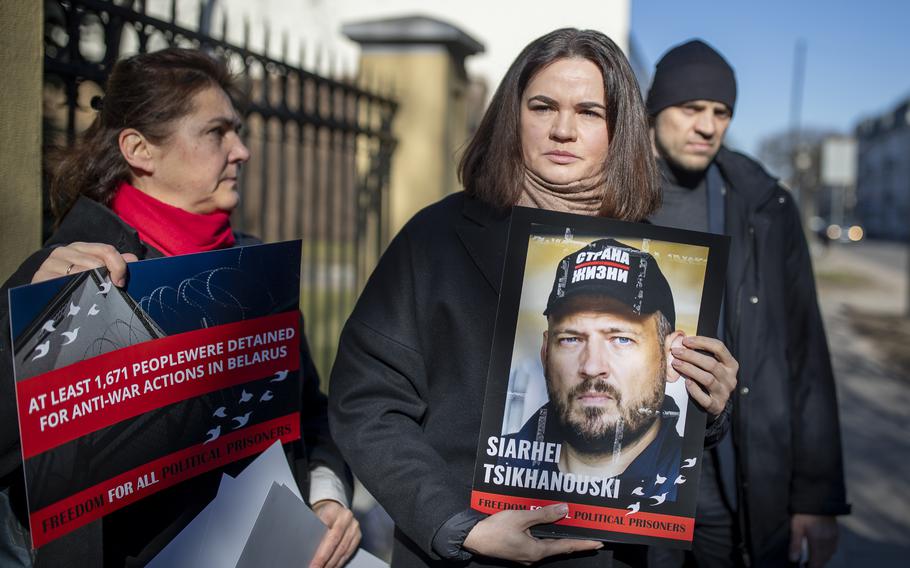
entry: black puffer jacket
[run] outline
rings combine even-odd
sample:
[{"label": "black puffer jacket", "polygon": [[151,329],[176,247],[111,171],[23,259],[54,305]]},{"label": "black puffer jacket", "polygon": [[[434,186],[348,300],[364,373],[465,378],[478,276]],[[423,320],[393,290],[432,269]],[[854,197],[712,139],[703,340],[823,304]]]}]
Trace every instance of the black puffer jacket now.
[{"label": "black puffer jacket", "polygon": [[723,148],[716,159],[726,184],[726,226],[732,239],[726,298],[726,341],[740,365],[738,389],[734,397],[733,432],[739,465],[737,472],[741,522],[745,528],[745,543],[755,565],[763,565],[765,560],[778,557],[789,541],[789,518],[794,513],[837,515],[848,513],[834,378],[818,304],[808,248],[793,197],[751,159]]}]

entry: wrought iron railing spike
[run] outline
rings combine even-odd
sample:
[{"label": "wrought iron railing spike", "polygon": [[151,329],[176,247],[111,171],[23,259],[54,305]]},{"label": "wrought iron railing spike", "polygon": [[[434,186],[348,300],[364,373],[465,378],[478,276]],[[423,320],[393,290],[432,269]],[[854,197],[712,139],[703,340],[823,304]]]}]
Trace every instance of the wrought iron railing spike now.
[{"label": "wrought iron railing spike", "polygon": [[370,84],[372,73],[371,68],[364,66],[361,61],[358,70],[358,88],[364,91],[370,91]]},{"label": "wrought iron railing spike", "polygon": [[387,90],[385,94],[388,98],[393,98],[395,93],[397,93],[398,88],[397,81],[397,76],[393,74],[389,76],[390,83],[388,92]]},{"label": "wrought iron railing spike", "polygon": [[323,65],[324,56],[325,48],[320,44],[316,44],[314,48],[314,56],[312,70],[315,73],[319,74],[324,72]]},{"label": "wrought iron railing spike", "polygon": [[340,77],[340,63],[337,51],[329,48],[328,53],[328,76],[334,80],[338,81]]}]

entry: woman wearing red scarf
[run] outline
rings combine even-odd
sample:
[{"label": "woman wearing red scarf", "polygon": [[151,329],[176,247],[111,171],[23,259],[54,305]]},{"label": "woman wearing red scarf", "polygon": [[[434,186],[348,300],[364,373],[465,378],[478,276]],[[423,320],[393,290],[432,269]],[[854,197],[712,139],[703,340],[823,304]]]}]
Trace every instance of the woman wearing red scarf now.
[{"label": "woman wearing red scarf", "polygon": [[[96,118],[76,147],[66,150],[53,173],[50,195],[59,226],[44,248],[30,257],[3,287],[4,294],[8,286],[37,282],[105,265],[115,285],[124,285],[129,261],[215,250],[259,241],[231,231],[230,214],[238,202],[237,183],[240,167],[251,155],[239,136],[240,118],[234,104],[238,94],[225,64],[199,51],[174,48],[124,59],[114,66]],[[301,479],[301,488],[319,517],[330,527],[310,567],[338,568],[355,550],[360,538],[359,526],[347,507],[350,491],[350,474],[328,435],[324,396],[318,390],[318,378],[304,345],[301,364],[304,395],[302,437],[307,444],[286,448],[299,465],[302,460],[308,462],[309,484]],[[188,492],[203,493],[200,477],[146,499],[157,503],[144,507],[141,530],[122,516],[130,507],[103,519],[102,543],[76,542],[39,551],[49,565],[61,561],[76,565],[122,565],[132,557],[148,560],[150,538],[166,527],[172,530],[191,496]],[[17,510],[17,486],[21,486],[22,474],[11,379],[10,358],[0,352],[0,389],[0,488]],[[5,521],[11,514],[6,498],[0,502],[0,520]],[[35,558],[20,558],[24,566]],[[0,316],[6,320],[5,301]],[[9,349],[7,340],[0,349]]]}]

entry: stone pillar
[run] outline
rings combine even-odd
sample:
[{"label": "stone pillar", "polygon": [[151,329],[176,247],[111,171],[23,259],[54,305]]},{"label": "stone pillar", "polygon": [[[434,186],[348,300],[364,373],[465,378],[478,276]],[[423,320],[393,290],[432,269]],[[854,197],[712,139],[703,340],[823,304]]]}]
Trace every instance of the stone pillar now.
[{"label": "stone pillar", "polygon": [[3,0],[0,4],[0,67],[4,73],[3,95],[0,99],[0,202],[0,281],[4,281],[26,257],[40,246],[42,222],[41,183],[41,135],[43,48],[43,3],[32,0]]},{"label": "stone pillar", "polygon": [[483,46],[463,31],[447,23],[427,17],[405,17],[349,24],[342,27],[343,34],[361,45],[361,72],[364,76],[378,79],[381,84],[392,84],[392,96],[400,103],[393,125],[393,132],[398,141],[392,160],[389,210],[390,234],[395,234],[414,213],[444,196],[460,189],[457,179],[456,168],[460,150],[467,140],[468,134],[466,99],[468,84],[464,63],[466,57],[483,51]]}]

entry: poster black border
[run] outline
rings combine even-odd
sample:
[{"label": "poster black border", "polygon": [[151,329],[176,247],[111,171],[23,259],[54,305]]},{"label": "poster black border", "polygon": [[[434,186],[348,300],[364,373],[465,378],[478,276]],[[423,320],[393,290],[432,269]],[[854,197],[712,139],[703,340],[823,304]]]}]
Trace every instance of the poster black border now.
[{"label": "poster black border", "polygon": [[[659,226],[646,223],[637,223],[516,206],[512,211],[493,337],[484,401],[484,405],[474,471],[473,491],[493,492],[490,486],[481,483],[487,436],[500,435],[507,387],[502,381],[508,381],[511,366],[528,250],[528,242],[537,225],[570,228],[574,234],[594,234],[615,237],[644,238],[706,247],[709,251],[706,266],[697,330],[699,336],[716,337],[725,287],[725,278],[731,238],[721,235]],[[641,544],[659,544],[679,548],[690,548],[691,542],[663,538],[561,525],[551,524],[532,527],[532,533],[539,536],[577,538]],[[690,400],[686,423],[686,441],[697,440],[700,445],[704,435],[706,414]],[[494,492],[506,496],[552,500],[552,495],[534,495],[535,490],[501,486]],[[689,476],[697,480],[700,476],[701,464],[701,459]],[[684,505],[694,512],[695,491],[690,502]],[[678,514],[661,510],[667,514]]]}]

